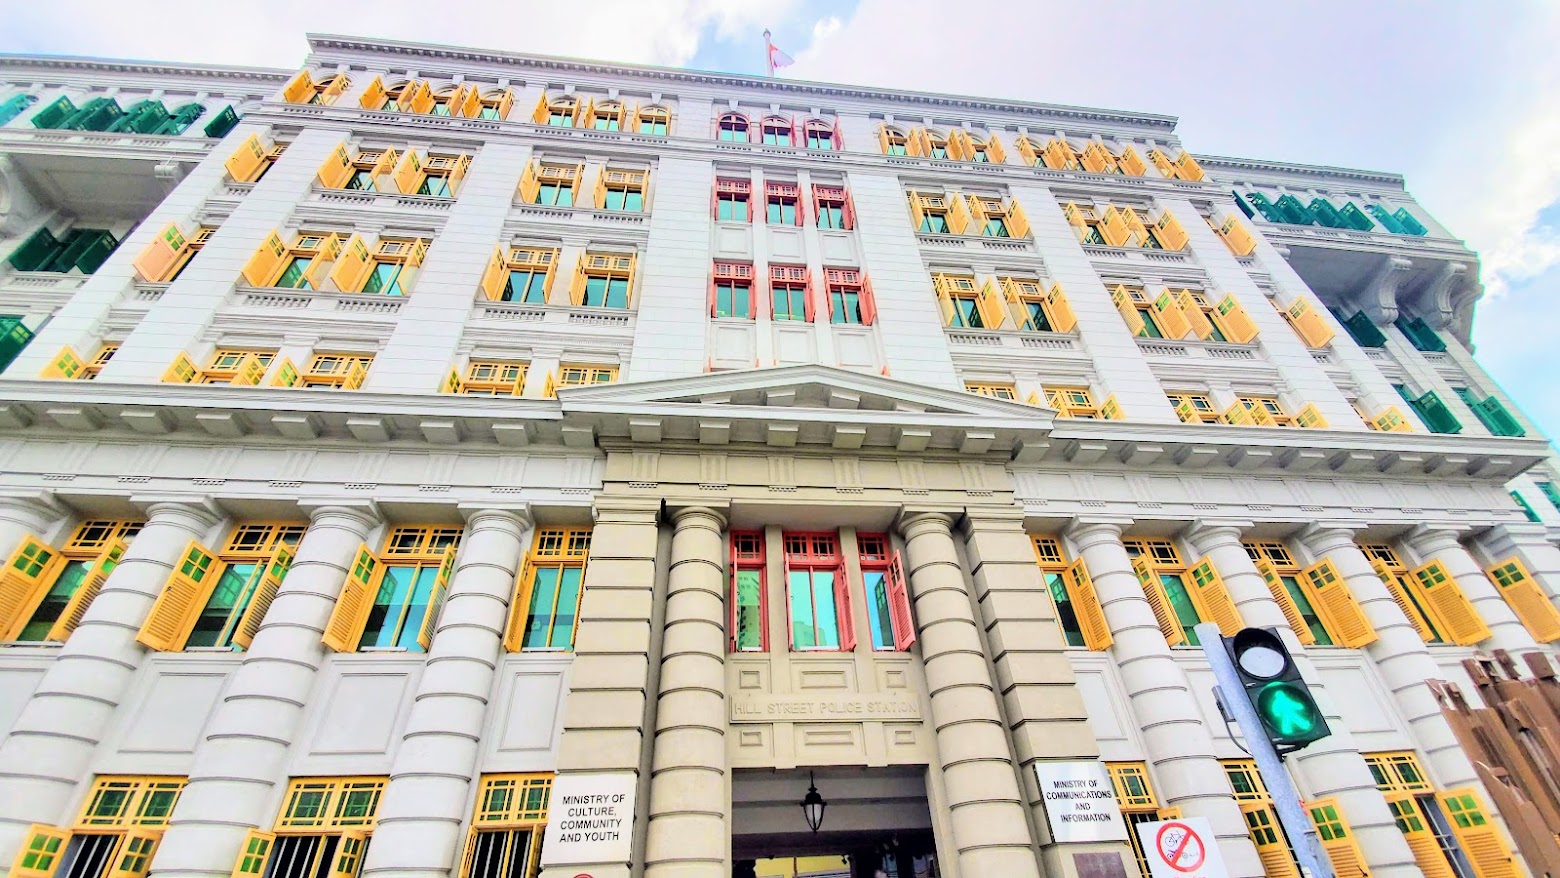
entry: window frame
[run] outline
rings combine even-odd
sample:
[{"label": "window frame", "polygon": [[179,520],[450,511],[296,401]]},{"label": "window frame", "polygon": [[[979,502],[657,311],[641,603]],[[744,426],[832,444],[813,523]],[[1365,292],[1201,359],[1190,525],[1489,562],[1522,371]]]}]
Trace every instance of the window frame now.
[{"label": "window frame", "polygon": [[[768,616],[769,609],[766,534],[761,530],[732,530],[728,536],[730,564],[729,588],[728,653],[766,653],[770,651]],[[741,616],[743,609],[739,592],[741,573],[758,573],[758,646],[741,646]]]},{"label": "window frame", "polygon": [[[835,531],[782,531],[782,540],[786,603],[787,631],[789,652],[796,653],[854,652],[856,645],[853,614],[850,602],[851,591],[847,578],[839,533]],[[811,609],[815,646],[797,646],[792,574],[806,571],[808,582],[808,604]],[[817,602],[818,586],[814,576],[830,572],[833,576],[831,593],[834,606],[835,646],[816,646],[819,636]],[[819,549],[824,546],[830,547],[825,551]]]},{"label": "window frame", "polygon": [[[531,547],[517,578],[515,598],[511,606],[504,647],[510,652],[572,652],[578,631],[579,609],[583,596],[593,530],[589,527],[538,526],[534,530]],[[528,632],[532,630],[531,618],[541,616],[533,611],[532,602],[537,599],[537,579],[542,569],[557,569],[557,582],[546,617],[544,645],[527,646]],[[570,570],[578,570],[579,581],[572,610],[572,618],[566,644],[553,644],[553,638],[557,628],[563,580]]]}]

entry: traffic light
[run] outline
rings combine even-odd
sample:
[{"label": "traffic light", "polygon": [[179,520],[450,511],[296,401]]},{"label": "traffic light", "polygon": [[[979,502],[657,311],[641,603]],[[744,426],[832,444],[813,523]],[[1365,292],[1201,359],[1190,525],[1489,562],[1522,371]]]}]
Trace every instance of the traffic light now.
[{"label": "traffic light", "polygon": [[1275,633],[1266,629],[1244,628],[1233,636],[1221,638],[1234,665],[1245,694],[1255,711],[1269,740],[1282,752],[1294,751],[1330,735],[1331,730],[1293,661],[1285,644]]}]

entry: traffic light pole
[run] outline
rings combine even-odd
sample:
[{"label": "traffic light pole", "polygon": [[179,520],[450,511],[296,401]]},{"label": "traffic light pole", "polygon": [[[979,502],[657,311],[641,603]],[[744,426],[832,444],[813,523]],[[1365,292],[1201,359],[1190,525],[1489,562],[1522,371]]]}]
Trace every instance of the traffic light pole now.
[{"label": "traffic light pole", "polygon": [[1281,824],[1293,847],[1304,875],[1310,878],[1335,878],[1330,862],[1322,848],[1316,831],[1304,809],[1297,791],[1250,700],[1242,695],[1243,686],[1234,664],[1224,646],[1219,625],[1212,623],[1201,623],[1194,628],[1214,674],[1217,686],[1215,693],[1222,709],[1235,718],[1243,734],[1248,752],[1252,755],[1264,783],[1272,798]]}]

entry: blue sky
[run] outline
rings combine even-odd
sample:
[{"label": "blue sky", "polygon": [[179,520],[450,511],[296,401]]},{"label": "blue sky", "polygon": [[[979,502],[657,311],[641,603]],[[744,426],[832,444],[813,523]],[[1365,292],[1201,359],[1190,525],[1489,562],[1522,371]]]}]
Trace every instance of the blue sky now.
[{"label": "blue sky", "polygon": [[763,73],[763,28],[798,62],[783,77],[951,92],[1178,115],[1182,140],[1192,151],[1399,172],[1419,202],[1481,255],[1484,296],[1473,334],[1479,360],[1548,434],[1560,436],[1560,348],[1544,332],[1560,314],[1560,166],[1560,52],[1560,4],[1523,0],[1487,4],[1452,0],[1194,0],[1184,3],[1115,0],[1104,15],[1099,4],[1043,2],[977,9],[941,0],[573,0],[567,3],[498,3],[491,0],[440,0],[438,16],[405,0],[341,0],[325,8],[312,0],[270,0],[265,18],[246,17],[239,28],[227,3],[189,4],[176,17],[146,0],[53,0],[9,9],[0,50],[292,67],[306,52],[302,29],[748,73]]}]

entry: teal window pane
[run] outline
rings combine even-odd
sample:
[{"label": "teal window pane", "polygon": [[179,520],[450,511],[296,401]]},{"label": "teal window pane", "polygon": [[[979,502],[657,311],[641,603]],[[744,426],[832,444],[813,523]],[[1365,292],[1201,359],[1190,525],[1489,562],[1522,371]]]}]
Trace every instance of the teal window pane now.
[{"label": "teal window pane", "polygon": [[606,291],[605,306],[611,308],[626,309],[628,305],[628,297],[629,281],[625,278],[611,278],[608,282]]},{"label": "teal window pane", "polygon": [[1187,644],[1194,646],[1201,644],[1193,628],[1202,621],[1199,617],[1184,584],[1178,575],[1161,574],[1161,582],[1169,597],[1172,610],[1185,635]]},{"label": "teal window pane", "polygon": [[418,194],[437,197],[450,197],[452,193],[448,178],[442,175],[430,175],[424,177],[423,181],[418,190]]},{"label": "teal window pane", "polygon": [[817,646],[821,648],[837,648],[839,644],[839,633],[834,596],[834,573],[830,571],[815,571],[811,573],[812,599],[815,610]]},{"label": "teal window pane", "polygon": [[717,219],[721,221],[746,222],[748,218],[747,205],[745,198],[732,195],[721,195],[718,204]]},{"label": "teal window pane", "polygon": [[907,156],[907,148],[905,144],[901,143],[890,143],[887,154],[893,156]]},{"label": "teal window pane", "polygon": [[1066,590],[1062,576],[1055,572],[1045,572],[1044,577],[1057,611],[1058,620],[1063,629],[1065,640],[1069,646],[1086,646],[1075,609]]},{"label": "teal window pane", "polygon": [[373,294],[381,294],[393,296],[399,296],[405,294],[399,282],[403,267],[400,263],[387,263],[381,262],[376,264],[364,284],[363,292]]},{"label": "teal window pane", "polygon": [[793,648],[798,650],[815,648],[819,645],[814,613],[813,597],[810,585],[810,573],[806,571],[789,571],[788,576],[788,596]]},{"label": "teal window pane", "polygon": [[546,276],[545,272],[520,271],[511,271],[504,292],[504,301],[534,304],[545,304],[545,290]]},{"label": "teal window pane", "polygon": [[1291,576],[1281,576],[1281,581],[1313,636],[1317,645],[1332,645],[1333,642],[1316,612],[1296,579]]},{"label": "teal window pane", "polygon": [[983,328],[983,322],[976,301],[972,299],[957,298],[952,300],[954,307],[954,316],[953,325],[968,328]]},{"label": "teal window pane", "polygon": [[312,264],[312,259],[307,257],[299,257],[292,260],[275,283],[274,286],[280,288],[295,289],[310,288],[309,284],[305,277],[305,273]]},{"label": "teal window pane", "polygon": [[945,216],[941,214],[928,213],[923,215],[923,219],[919,231],[927,233],[947,233],[948,229],[947,221]]},{"label": "teal window pane", "polygon": [[234,628],[249,600],[263,570],[258,564],[232,564],[225,569],[206,605],[201,612],[187,641],[186,647],[208,647],[229,646]]},{"label": "teal window pane", "polygon": [[423,566],[418,568],[402,618],[401,626],[395,640],[395,645],[411,651],[421,652],[423,648],[417,643],[428,609],[433,587],[438,576],[439,568],[435,566]]},{"label": "teal window pane", "polygon": [[1158,338],[1164,337],[1162,332],[1153,318],[1152,314],[1140,309],[1139,314],[1143,318],[1144,326],[1144,331],[1139,334],[1143,337]]},{"label": "teal window pane", "polygon": [[397,636],[405,608],[414,586],[418,570],[417,566],[386,566],[381,583],[362,635],[359,648],[376,647],[390,647],[396,645]]},{"label": "teal window pane", "polygon": [[930,150],[930,158],[935,159],[946,159],[947,155],[946,146],[933,145]]},{"label": "teal window pane", "polygon": [[858,324],[862,322],[859,304],[859,294],[855,292],[838,290],[831,290],[831,322],[841,324]]},{"label": "teal window pane", "polygon": [[479,119],[496,120],[500,119],[498,108],[493,106],[483,106],[478,117]]},{"label": "teal window pane", "polygon": [[842,205],[826,204],[819,207],[818,216],[818,223],[820,228],[835,229],[844,229]]},{"label": "teal window pane", "polygon": [[763,645],[762,639],[761,572],[757,570],[738,570],[736,576],[737,627],[736,638],[737,649],[747,651],[761,650]]},{"label": "teal window pane", "polygon": [[614,116],[601,116],[594,119],[594,128],[598,130],[604,130],[615,131],[620,130],[620,123],[618,118]]},{"label": "teal window pane", "polygon": [[894,648],[893,628],[886,582],[886,575],[885,571],[863,570],[863,578],[868,604],[869,626],[871,630],[872,644],[874,650],[890,650]]},{"label": "teal window pane", "polygon": [[725,284],[718,284],[716,288],[716,311],[714,316],[721,317],[751,318],[750,302],[751,300],[750,289],[747,285]]},{"label": "teal window pane", "polygon": [[773,318],[777,320],[805,320],[805,308],[804,293],[802,289],[779,286],[774,286],[772,292]]},{"label": "teal window pane", "polygon": [[623,209],[628,211],[637,212],[642,212],[644,209],[644,193],[635,189],[626,193],[624,203]]},{"label": "teal window pane", "polygon": [[1039,302],[1031,301],[1024,301],[1027,317],[1025,329],[1036,331],[1053,331],[1043,307]]},{"label": "teal window pane", "polygon": [[0,126],[8,123],[30,107],[37,100],[36,96],[28,94],[18,94],[9,99],[4,103],[0,105]]},{"label": "teal window pane", "polygon": [[571,649],[583,571],[582,567],[567,567],[562,570],[557,603],[552,626],[550,645],[556,649]]},{"label": "teal window pane", "polygon": [[537,649],[549,647],[548,636],[551,629],[553,609],[558,597],[560,568],[552,567],[543,567],[536,570],[527,620],[523,637],[523,647],[529,649]]},{"label": "teal window pane", "polygon": [[18,641],[35,642],[44,640],[85,578],[91,562],[72,560],[64,566],[46,595],[17,637]]},{"label": "teal window pane", "polygon": [[767,222],[773,224],[782,224],[793,225],[797,222],[796,203],[789,201],[770,200],[767,205]]},{"label": "teal window pane", "polygon": [[807,148],[821,150],[834,150],[832,133],[826,131],[814,130],[808,133],[807,140]]},{"label": "teal window pane", "polygon": [[986,237],[1006,238],[1010,236],[1005,220],[998,218],[988,218],[982,235]]}]

